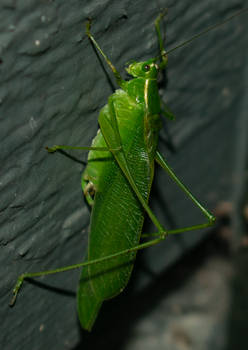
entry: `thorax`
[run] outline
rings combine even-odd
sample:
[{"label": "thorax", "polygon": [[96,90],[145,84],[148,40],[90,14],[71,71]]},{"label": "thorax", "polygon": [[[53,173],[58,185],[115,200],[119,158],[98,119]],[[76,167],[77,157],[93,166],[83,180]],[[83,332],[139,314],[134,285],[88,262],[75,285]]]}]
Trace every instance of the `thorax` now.
[{"label": "thorax", "polygon": [[149,115],[158,114],[160,113],[160,98],[158,92],[157,80],[155,79],[147,79],[140,77],[138,77],[126,82],[126,83],[123,88],[131,98],[135,99],[135,100],[137,104],[143,104]]}]

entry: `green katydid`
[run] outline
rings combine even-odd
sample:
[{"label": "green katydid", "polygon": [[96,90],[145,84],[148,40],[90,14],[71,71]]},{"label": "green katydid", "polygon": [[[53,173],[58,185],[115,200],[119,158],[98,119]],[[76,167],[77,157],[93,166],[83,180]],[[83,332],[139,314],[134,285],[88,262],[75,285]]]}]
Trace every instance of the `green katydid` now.
[{"label": "green katydid", "polygon": [[[172,120],[173,114],[166,108],[162,110],[157,85],[157,73],[166,67],[168,58],[164,46],[160,30],[160,22],[164,15],[165,11],[158,16],[155,22],[161,56],[142,62],[133,62],[128,66],[127,71],[133,78],[129,81],[125,81],[101,49],[90,32],[91,21],[87,22],[86,33],[93,44],[103,57],[111,69],[120,88],[109,97],[108,102],[100,111],[99,120],[100,130],[89,147],[55,146],[48,148],[49,153],[61,149],[72,149],[89,150],[88,159],[88,164],[82,176],[82,187],[87,201],[92,207],[90,230],[87,257],[87,261],[53,270],[24,274],[19,277],[13,291],[14,295],[11,303],[13,305],[24,279],[61,272],[77,268],[83,267],[77,298],[78,302],[78,314],[82,327],[87,330],[91,330],[103,301],[119,294],[125,287],[129,280],[137,251],[156,244],[163,240],[170,234],[175,234],[208,227],[214,224],[215,218],[210,212],[205,209],[177,177],[157,149],[158,136],[160,128],[160,113]],[[207,219],[205,223],[167,231],[161,224],[148,205],[148,201],[154,174],[154,161],[160,165],[202,212]],[[140,242],[145,212],[159,231],[151,235],[156,237],[143,243]],[[220,24],[208,28],[193,38],[207,32]],[[239,14],[235,14],[223,23]]]}]

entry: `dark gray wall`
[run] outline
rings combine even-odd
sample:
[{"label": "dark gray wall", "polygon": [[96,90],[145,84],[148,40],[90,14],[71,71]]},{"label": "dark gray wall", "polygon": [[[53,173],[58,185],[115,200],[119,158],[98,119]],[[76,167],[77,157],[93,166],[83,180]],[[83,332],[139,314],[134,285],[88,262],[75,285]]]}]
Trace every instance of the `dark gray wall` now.
[{"label": "dark gray wall", "polygon": [[[165,21],[167,48],[171,48],[194,34],[242,9],[245,0],[205,1],[142,0],[134,1],[97,1],[73,0],[69,1],[5,0],[0,3],[0,129],[1,151],[0,187],[1,193],[0,226],[1,329],[0,344],[2,349],[72,349],[79,341],[79,331],[75,306],[75,294],[79,272],[75,271],[39,279],[40,285],[25,284],[13,309],[8,308],[11,291],[18,275],[26,271],[37,271],[61,266],[81,261],[85,252],[90,213],[83,200],[80,185],[80,178],[86,158],[86,154],[71,152],[76,161],[61,154],[48,155],[44,147],[52,144],[89,145],[97,130],[97,115],[113,90],[92,47],[84,34],[84,24],[88,15],[93,18],[92,30],[103,49],[123,74],[124,63],[131,59],[141,60],[157,55],[157,45],[153,22],[162,7],[169,7],[169,14]],[[161,131],[160,150],[167,157],[176,172],[209,209],[214,211],[223,200],[234,204],[238,201],[243,179],[242,173],[246,150],[247,78],[247,13],[187,46],[171,54],[165,78],[161,86],[161,96],[178,118],[174,121],[166,123],[167,131]],[[203,218],[159,169],[156,176],[151,201],[151,205],[165,225],[175,227],[198,222]],[[198,231],[171,238],[165,244],[146,251],[142,256],[149,271],[159,272],[174,261],[189,247],[195,244],[204,234]],[[151,275],[140,273],[137,284],[140,288],[151,279]],[[176,152],[170,152],[165,141],[170,133]],[[88,339],[82,334],[82,344]],[[118,327],[118,318],[114,326]]]}]

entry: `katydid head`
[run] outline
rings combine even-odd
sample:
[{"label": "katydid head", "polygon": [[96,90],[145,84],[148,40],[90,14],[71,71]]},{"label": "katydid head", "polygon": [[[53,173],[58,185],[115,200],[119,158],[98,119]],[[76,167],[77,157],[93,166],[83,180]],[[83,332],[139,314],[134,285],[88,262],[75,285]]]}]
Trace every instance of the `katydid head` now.
[{"label": "katydid head", "polygon": [[156,59],[153,58],[146,61],[140,62],[132,61],[132,63],[130,63],[126,69],[126,70],[128,73],[129,74],[136,78],[138,77],[142,77],[148,79],[156,79],[159,70],[159,66],[155,63]]}]

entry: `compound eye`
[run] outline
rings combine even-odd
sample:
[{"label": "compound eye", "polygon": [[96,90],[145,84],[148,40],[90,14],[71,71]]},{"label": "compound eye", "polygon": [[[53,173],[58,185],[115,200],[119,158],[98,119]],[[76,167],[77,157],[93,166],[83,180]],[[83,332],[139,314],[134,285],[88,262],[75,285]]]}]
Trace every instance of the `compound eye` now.
[{"label": "compound eye", "polygon": [[150,65],[146,64],[143,66],[143,70],[147,72],[148,71],[150,70]]}]

